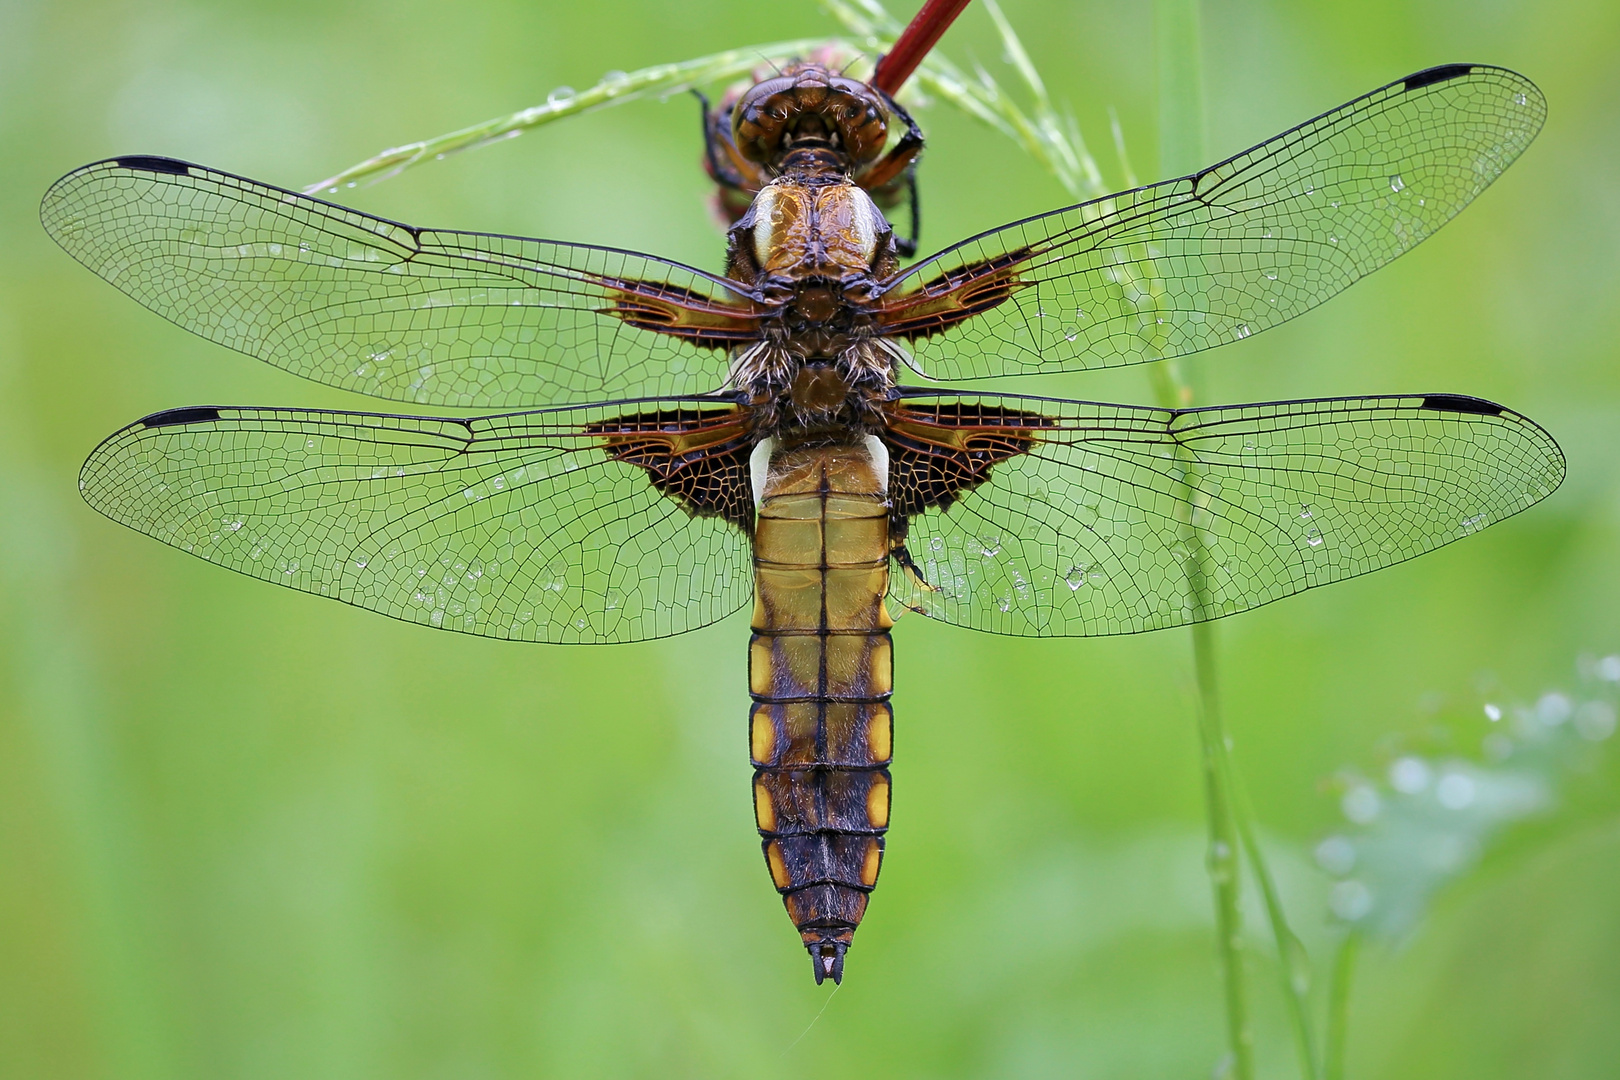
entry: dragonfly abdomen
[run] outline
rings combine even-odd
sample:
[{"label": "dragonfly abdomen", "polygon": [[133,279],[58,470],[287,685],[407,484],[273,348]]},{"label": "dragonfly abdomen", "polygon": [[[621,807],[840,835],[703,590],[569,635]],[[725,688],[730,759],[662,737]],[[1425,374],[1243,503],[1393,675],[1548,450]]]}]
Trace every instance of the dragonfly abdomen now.
[{"label": "dragonfly abdomen", "polygon": [[880,442],[855,438],[833,445],[770,449],[755,528],[756,603],[750,652],[750,738],[756,818],[771,876],[815,964],[816,980],[841,979],[843,959],[878,876],[889,815],[892,732],[892,648],[884,599],[888,588],[889,516],[886,455]]}]

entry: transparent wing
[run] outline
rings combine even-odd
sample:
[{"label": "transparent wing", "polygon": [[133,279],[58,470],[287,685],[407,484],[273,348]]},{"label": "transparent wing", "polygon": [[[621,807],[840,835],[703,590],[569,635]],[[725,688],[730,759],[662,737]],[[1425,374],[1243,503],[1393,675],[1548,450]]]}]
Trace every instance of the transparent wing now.
[{"label": "transparent wing", "polygon": [[1547,108],[1535,84],[1511,71],[1476,64],[1431,69],[1381,88],[1190,177],[1167,181],[1004,226],[957,245],[902,273],[891,286],[880,320],[887,334],[910,338],[922,371],[945,380],[1096,369],[1188,354],[1248,336],[1305,312],[1419,243],[1446,223],[1505,170],[1540,130]]},{"label": "transparent wing", "polygon": [[196,334],[318,382],[384,398],[423,404],[493,408],[529,406],[630,395],[702,393],[719,387],[727,367],[722,347],[734,338],[756,336],[749,304],[720,279],[679,264],[619,250],[487,234],[418,229],[204,167],[160,158],[127,158],[88,165],[60,179],[45,195],[40,212],[46,229],[74,258],[145,306]]},{"label": "transparent wing", "polygon": [[[751,597],[749,540],[720,516],[695,516],[649,483],[645,470],[615,458],[588,426],[614,423],[617,406],[595,406],[466,420],[278,409],[190,408],[155,414],[112,435],[85,461],[79,483],[87,502],[111,518],[201,558],[249,575],[421,624],[496,638],[563,643],[634,641],[674,634],[711,623],[737,609]],[[712,417],[715,413],[665,400],[663,416]]]},{"label": "transparent wing", "polygon": [[[1045,416],[1001,442],[1030,448],[989,466],[987,479],[911,519],[907,545],[916,573],[894,572],[890,594],[903,604],[951,623],[1013,636],[1083,636],[1138,632],[1228,615],[1310,588],[1392,565],[1478,531],[1543,499],[1562,481],[1565,461],[1551,437],[1527,418],[1489,402],[1457,396],[1346,398],[1172,411],[1035,398],[926,394],[902,401],[956,425],[978,418]],[[916,453],[891,442],[891,473],[902,485]],[[1189,583],[1202,576],[1202,601]]]}]

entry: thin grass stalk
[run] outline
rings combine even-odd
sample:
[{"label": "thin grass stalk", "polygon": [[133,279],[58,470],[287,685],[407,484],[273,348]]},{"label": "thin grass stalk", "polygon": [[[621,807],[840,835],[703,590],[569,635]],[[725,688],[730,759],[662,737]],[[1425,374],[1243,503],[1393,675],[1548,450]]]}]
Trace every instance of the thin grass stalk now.
[{"label": "thin grass stalk", "polygon": [[1260,890],[1277,951],[1280,988],[1287,1006],[1302,1078],[1316,1080],[1318,1073],[1310,1020],[1309,998],[1310,982],[1309,961],[1302,944],[1288,923],[1274,879],[1266,863],[1254,826],[1255,817],[1242,782],[1236,775],[1229,753],[1222,753],[1222,763],[1227,773],[1226,786],[1236,797],[1234,815],[1252,871]]},{"label": "thin grass stalk", "polygon": [[547,123],[653,95],[669,96],[695,87],[739,78],[764,62],[779,62],[829,46],[842,46],[858,52],[858,46],[835,38],[807,38],[721,52],[690,60],[647,67],[631,73],[613,72],[583,92],[555,93],[546,102],[449,133],[389,149],[305,188],[307,195],[356,186],[360,180],[385,180],[415,165],[516,136]]},{"label": "thin grass stalk", "polygon": [[[1303,947],[1291,929],[1254,827],[1253,816],[1232,762],[1217,695],[1214,627],[1202,622],[1192,630],[1206,757],[1212,756],[1220,793],[1211,796],[1211,804],[1224,803],[1229,824],[1235,827],[1259,888],[1277,950],[1280,987],[1287,1007],[1302,1078],[1316,1080],[1317,1070],[1309,1017],[1309,970]],[[1199,0],[1157,0],[1155,15],[1155,45],[1158,62],[1161,171],[1166,175],[1188,174],[1205,164]],[[1197,396],[1178,365],[1164,364],[1156,389],[1162,405],[1187,408]],[[1229,1000],[1244,1005],[1241,972],[1234,976],[1231,965],[1242,963],[1238,954],[1224,959]],[[1242,1016],[1229,1016],[1231,1038],[1252,1043],[1252,1033]],[[1209,551],[1198,528],[1192,528],[1193,558],[1202,565]],[[1211,844],[1237,850],[1231,836],[1221,834],[1211,819]],[[1203,612],[1209,599],[1195,588],[1195,603]],[[1242,1064],[1234,1049],[1234,1062]]]},{"label": "thin grass stalk", "polygon": [[[1238,1080],[1252,1080],[1254,1073],[1252,1028],[1248,1016],[1242,947],[1238,807],[1231,788],[1226,736],[1219,693],[1213,627],[1206,621],[1215,615],[1209,588],[1210,553],[1201,531],[1200,485],[1197,464],[1189,453],[1179,454],[1187,496],[1184,527],[1185,563],[1194,617],[1192,639],[1199,706],[1199,730],[1209,832],[1207,864],[1215,905],[1217,943],[1225,999],[1230,1075]],[[1204,159],[1201,48],[1198,0],[1155,0],[1155,43],[1158,74],[1161,172],[1172,176],[1199,168]],[[1192,388],[1182,376],[1179,365],[1155,364],[1150,377],[1161,406],[1184,409],[1193,402]]]},{"label": "thin grass stalk", "polygon": [[1323,1080],[1343,1080],[1347,1041],[1349,996],[1361,942],[1360,935],[1354,930],[1350,930],[1336,951],[1329,988],[1326,1032],[1322,1074]]},{"label": "thin grass stalk", "polygon": [[[515,137],[551,122],[652,96],[662,97],[743,77],[764,62],[779,64],[826,48],[867,55],[866,65],[891,47],[905,27],[875,0],[822,0],[822,6],[848,29],[852,37],[809,38],[730,50],[691,60],[651,66],[631,73],[613,72],[585,91],[553,94],[546,102],[444,134],[390,148],[304,188],[306,194],[332,194],[342,189],[389,179],[412,167]],[[989,74],[981,69],[971,76],[937,52],[924,58],[913,79],[914,97],[937,97],[1007,136],[1051,171],[1076,199],[1093,198],[1106,192],[1098,168],[1086,149],[1071,116],[1060,119],[1052,109],[1043,87],[1015,34],[997,10],[995,17],[1006,49],[1035,95],[1037,116],[1029,117]],[[858,62],[850,72],[860,77],[862,65]]]}]

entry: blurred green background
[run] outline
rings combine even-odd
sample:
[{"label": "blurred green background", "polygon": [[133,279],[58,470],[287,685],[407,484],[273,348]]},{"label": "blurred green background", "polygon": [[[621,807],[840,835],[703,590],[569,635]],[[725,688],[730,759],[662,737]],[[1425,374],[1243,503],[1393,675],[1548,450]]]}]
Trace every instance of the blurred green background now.
[{"label": "blurred green background", "polygon": [[[0,717],[0,1073],[9,1078],[434,1078],[684,1076],[1087,1077],[1208,1076],[1223,1051],[1186,632],[1086,641],[1007,641],[908,618],[897,628],[897,789],[887,863],[837,996],[820,987],[768,881],[751,820],[745,728],[745,615],[671,641],[600,649],[519,646],[434,632],[234,576],[109,523],[76,498],[76,467],[102,436],[150,410],[197,403],[374,407],[187,336],[94,278],[47,241],[35,213],[47,184],[78,164],[119,153],[163,153],[298,187],[376,151],[539,102],[555,87],[743,45],[837,31],[813,2],[144,2],[0,1]],[[1551,104],[1546,131],[1507,175],[1441,235],[1308,317],[1193,362],[1211,402],[1383,392],[1463,391],[1508,403],[1549,427],[1569,455],[1568,482],[1533,511],[1426,558],[1225,621],[1219,666],[1235,752],[1319,990],[1334,934],[1312,847],[1343,824],[1336,775],[1377,774],[1440,721],[1463,754],[1479,747],[1482,700],[1527,700],[1574,681],[1577,657],[1620,650],[1620,14],[1613,1],[1236,2],[1205,11],[1208,148],[1221,157],[1409,71],[1450,60],[1504,63],[1537,79]],[[1598,753],[1552,811],[1493,847],[1404,941],[1365,952],[1352,1003],[1352,1077],[1588,1077],[1620,1074],[1620,771]],[[718,269],[693,102],[683,97],[613,108],[345,195],[354,206],[415,222],[631,246]],[[1157,176],[1151,8],[1146,3],[1005,1],[1057,100],[1071,104],[1111,183],[1122,182],[1107,117],[1115,109],[1138,174]],[[941,107],[925,111],[924,249],[1066,201],[1057,184],[999,135]],[[1294,1075],[1267,937],[1251,905],[1248,961],[1263,1076]],[[1147,402],[1141,370],[1019,385],[1026,392]],[[1008,74],[986,15],[973,8],[943,42],[948,54]]]}]

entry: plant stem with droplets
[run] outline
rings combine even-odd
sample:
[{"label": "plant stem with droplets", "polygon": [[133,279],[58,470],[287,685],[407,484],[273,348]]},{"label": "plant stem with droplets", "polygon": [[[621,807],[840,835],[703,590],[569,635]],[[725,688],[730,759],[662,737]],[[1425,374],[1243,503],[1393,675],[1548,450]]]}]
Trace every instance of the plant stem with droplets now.
[{"label": "plant stem with droplets", "polygon": [[[1226,1074],[1238,1080],[1253,1080],[1253,1038],[1248,1016],[1242,949],[1240,836],[1218,686],[1211,607],[1208,577],[1210,553],[1201,533],[1197,463],[1188,453],[1180,455],[1187,498],[1185,530],[1185,565],[1195,618],[1192,639],[1198,696],[1199,730],[1209,832],[1207,863],[1215,904],[1217,942],[1225,999],[1230,1067]],[[1154,16],[1159,98],[1160,173],[1176,176],[1200,168],[1204,161],[1200,26],[1198,0],[1156,0]],[[1187,408],[1194,394],[1175,363],[1168,360],[1151,366],[1149,375],[1160,404],[1167,409]]]},{"label": "plant stem with droplets", "polygon": [[[843,50],[869,60],[890,49],[905,27],[876,0],[820,0],[823,7],[850,30],[851,38],[811,38],[735,49],[695,59],[610,74],[582,92],[555,92],[546,102],[454,131],[389,149],[304,188],[306,194],[332,194],[341,189],[385,180],[416,166],[503,141],[557,121],[652,96],[662,98],[701,86],[719,84],[745,75],[763,63],[781,63],[826,49]],[[1034,94],[1036,115],[1030,117],[982,67],[970,76],[942,55],[931,52],[924,57],[910,82],[919,98],[925,95],[942,100],[1006,135],[1054,174],[1077,199],[1104,194],[1100,171],[1084,146],[1072,116],[1058,117],[1028,63],[1021,45],[993,2],[987,4],[1010,55],[1024,58],[1017,71]],[[849,73],[860,78],[864,63],[858,61]]]}]

